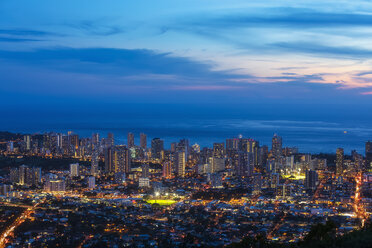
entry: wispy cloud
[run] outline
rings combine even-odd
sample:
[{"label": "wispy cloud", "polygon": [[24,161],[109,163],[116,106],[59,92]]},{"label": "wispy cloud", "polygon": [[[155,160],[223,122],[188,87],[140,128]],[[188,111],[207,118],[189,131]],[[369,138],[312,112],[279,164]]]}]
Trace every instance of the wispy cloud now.
[{"label": "wispy cloud", "polygon": [[77,23],[64,24],[67,26],[78,30],[91,35],[104,36],[109,36],[118,34],[126,32],[124,28],[120,26],[108,24],[105,22],[100,21],[84,20],[86,21],[81,21]]}]

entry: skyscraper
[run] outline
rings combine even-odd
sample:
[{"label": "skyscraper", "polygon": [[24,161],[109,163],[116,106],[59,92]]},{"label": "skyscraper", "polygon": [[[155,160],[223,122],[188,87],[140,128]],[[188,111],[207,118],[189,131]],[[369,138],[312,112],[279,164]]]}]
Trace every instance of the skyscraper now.
[{"label": "skyscraper", "polygon": [[185,168],[186,162],[185,153],[184,151],[180,151],[176,153],[175,161],[176,167],[176,172],[178,177],[184,177],[185,175]]},{"label": "skyscraper", "polygon": [[31,148],[31,136],[29,135],[25,135],[24,138],[25,147],[26,151],[29,151]]},{"label": "skyscraper", "polygon": [[114,138],[114,134],[112,133],[108,133],[107,138],[106,147],[113,147],[115,143]]},{"label": "skyscraper", "polygon": [[72,163],[74,164],[70,164],[70,175],[71,177],[75,177],[79,176],[79,164],[77,163]]},{"label": "skyscraper", "polygon": [[78,149],[79,145],[79,136],[76,134],[74,134],[70,136],[70,143],[73,149]]},{"label": "skyscraper", "polygon": [[314,170],[307,170],[306,173],[305,181],[305,185],[306,189],[316,190],[317,179],[318,181],[318,175],[316,171]]},{"label": "skyscraper", "polygon": [[153,138],[151,142],[151,152],[152,158],[158,159],[162,159],[162,155],[164,148],[164,141],[159,138]]},{"label": "skyscraper", "polygon": [[134,134],[130,132],[129,131],[127,138],[128,149],[129,148],[134,147],[135,145],[134,138]]},{"label": "skyscraper", "polygon": [[119,146],[115,146],[113,152],[113,159],[114,171],[115,173],[119,172],[123,172],[128,173],[131,171],[130,163],[130,159],[129,150],[125,145],[121,145]]},{"label": "skyscraper", "polygon": [[223,158],[225,154],[224,143],[214,143],[213,146],[213,157],[218,158]]},{"label": "skyscraper", "polygon": [[277,160],[282,156],[282,137],[281,137],[276,134],[275,133],[272,139],[272,147],[271,152],[274,158]]},{"label": "skyscraper", "polygon": [[113,157],[113,147],[106,147],[104,151],[105,167],[105,172],[107,173],[114,172]]},{"label": "skyscraper", "polygon": [[141,165],[142,173],[142,177],[147,178],[150,176],[149,169],[149,165],[150,164],[146,163]]},{"label": "skyscraper", "polygon": [[95,149],[92,153],[91,162],[91,175],[96,175],[98,173],[99,159],[99,152],[96,150]]},{"label": "skyscraper", "polygon": [[172,165],[171,161],[165,161],[163,164],[163,177],[167,178],[171,178],[172,176],[172,169],[171,165]]},{"label": "skyscraper", "polygon": [[343,169],[344,163],[344,149],[342,148],[337,148],[336,153],[336,175],[338,176],[342,176],[344,168]]},{"label": "skyscraper", "polygon": [[100,138],[99,133],[96,133],[92,134],[92,149],[97,149],[99,146],[100,142]]},{"label": "skyscraper", "polygon": [[140,145],[142,149],[146,149],[147,147],[147,138],[146,134],[142,133],[140,135]]}]

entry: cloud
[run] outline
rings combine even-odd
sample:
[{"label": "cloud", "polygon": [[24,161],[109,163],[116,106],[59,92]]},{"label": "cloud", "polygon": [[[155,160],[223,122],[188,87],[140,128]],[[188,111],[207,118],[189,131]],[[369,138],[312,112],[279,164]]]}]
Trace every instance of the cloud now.
[{"label": "cloud", "polygon": [[307,42],[281,42],[279,43],[275,43],[269,44],[269,46],[278,48],[278,49],[292,52],[303,53],[314,55],[326,55],[339,56],[357,59],[366,58],[372,58],[372,50],[354,47],[349,47],[337,46],[339,47],[325,45],[316,43],[315,42],[311,43]]},{"label": "cloud", "polygon": [[0,37],[0,42],[28,42],[41,41],[43,40],[38,39],[22,38],[5,37]]},{"label": "cloud", "polygon": [[23,29],[0,29],[0,35],[4,35],[19,36],[43,36],[56,35],[55,33],[44,31],[39,30]]},{"label": "cloud", "polygon": [[86,21],[81,21],[77,23],[73,24],[66,24],[66,26],[79,30],[91,35],[102,36],[109,36],[118,34],[126,32],[124,28],[120,26],[107,24],[102,22],[103,21],[96,21],[84,20]]},{"label": "cloud", "polygon": [[315,9],[303,8],[296,8],[280,7],[278,8],[254,8],[256,9],[246,11],[245,13],[239,12],[217,16],[208,15],[189,22],[190,25],[202,27],[219,28],[217,29],[226,28],[257,27],[281,27],[304,28],[316,28],[350,26],[365,26],[369,27],[372,23],[372,15],[359,13],[349,13],[320,11]]},{"label": "cloud", "polygon": [[31,42],[46,41],[46,37],[54,35],[58,35],[55,33],[45,31],[28,29],[0,29],[0,42],[16,43],[25,42]]}]

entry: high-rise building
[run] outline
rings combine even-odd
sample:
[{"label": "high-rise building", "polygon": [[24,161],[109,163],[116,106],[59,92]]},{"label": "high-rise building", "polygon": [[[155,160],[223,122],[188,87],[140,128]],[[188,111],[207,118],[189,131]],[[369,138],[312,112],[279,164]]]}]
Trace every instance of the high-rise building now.
[{"label": "high-rise building", "polygon": [[172,176],[172,168],[171,164],[172,165],[171,161],[165,161],[163,164],[163,177],[166,178],[171,178]]},{"label": "high-rise building", "polygon": [[260,194],[262,189],[262,174],[260,173],[254,173],[253,176],[253,184],[252,182],[253,188],[253,194]]},{"label": "high-rise building", "polygon": [[92,149],[98,149],[100,144],[100,138],[99,133],[95,133],[93,134],[92,135]]},{"label": "high-rise building", "polygon": [[151,142],[151,152],[152,158],[158,159],[162,159],[162,155],[164,148],[164,141],[159,138],[153,138]]},{"label": "high-rise building", "polygon": [[367,141],[365,145],[365,168],[367,171],[371,171],[372,169],[372,141]]},{"label": "high-rise building", "polygon": [[64,178],[59,179],[56,175],[52,174],[50,174],[46,176],[46,180],[45,184],[44,189],[46,192],[61,192],[65,191],[65,188],[66,186]]},{"label": "high-rise building", "polygon": [[189,140],[187,139],[181,139],[177,145],[176,152],[184,152],[185,154],[185,159],[187,162],[189,155]]},{"label": "high-rise building", "polygon": [[[12,182],[17,183],[21,185],[39,185],[41,182],[41,168],[39,167],[29,167],[25,165],[21,165],[18,169],[12,169],[11,172],[11,178]],[[17,178],[18,175],[18,180]]]},{"label": "high-rise building", "polygon": [[243,177],[244,176],[252,176],[254,170],[253,157],[252,153],[245,152],[241,151],[236,151],[235,153],[234,151],[232,158],[231,158],[235,175]]},{"label": "high-rise building", "polygon": [[344,168],[343,169],[344,165],[344,149],[342,148],[337,148],[336,153],[336,175],[338,176],[342,176]]},{"label": "high-rise building", "polygon": [[125,145],[121,145],[119,146],[115,146],[114,148],[113,155],[113,159],[114,171],[115,173],[119,172],[123,172],[127,173],[131,172],[131,167],[129,150]]},{"label": "high-rise building", "polygon": [[208,174],[208,180],[210,183],[212,188],[223,188],[222,177],[223,176],[219,173],[210,173],[212,174]]},{"label": "high-rise building", "polygon": [[128,148],[134,147],[135,145],[134,138],[134,134],[130,132],[129,132],[127,136],[127,140]]},{"label": "high-rise building", "polygon": [[150,187],[150,182],[149,178],[145,178],[141,177],[139,179],[139,187]]},{"label": "high-rise building", "polygon": [[306,173],[305,181],[305,185],[306,189],[308,189],[315,190],[317,185],[318,177],[318,175],[316,171],[314,170],[307,170]]},{"label": "high-rise building", "polygon": [[270,177],[270,184],[271,188],[275,188],[276,189],[280,182],[280,177],[279,173],[272,173]]},{"label": "high-rise building", "polygon": [[70,176],[73,177],[78,177],[79,175],[79,163],[72,163],[74,164],[70,164]]},{"label": "high-rise building", "polygon": [[7,152],[13,152],[14,150],[14,145],[13,141],[9,141],[8,143],[7,141]]},{"label": "high-rise building", "polygon": [[282,156],[282,137],[281,137],[276,134],[275,133],[272,139],[272,147],[271,152],[273,157],[277,160]]},{"label": "high-rise building", "polygon": [[104,152],[105,166],[105,171],[106,173],[110,173],[115,171],[115,168],[113,162],[113,147],[109,146],[110,147],[105,148]]},{"label": "high-rise building", "polygon": [[91,162],[91,175],[95,176],[95,174],[96,176],[98,172],[99,160],[99,152],[96,150],[95,149],[92,153]]},{"label": "high-rise building", "polygon": [[143,149],[147,149],[147,135],[143,133],[141,133],[140,136],[140,147]]},{"label": "high-rise building", "polygon": [[95,177],[94,176],[90,176],[89,178],[88,176],[88,188],[90,189],[94,189],[95,187]]},{"label": "high-rise building", "polygon": [[225,170],[225,158],[215,157],[210,157],[209,159],[209,163],[211,167],[211,169],[210,173],[220,172],[221,171]]},{"label": "high-rise building", "polygon": [[150,164],[146,163],[141,165],[142,173],[142,177],[147,177],[147,179],[150,175],[149,169],[149,165]]},{"label": "high-rise building", "polygon": [[183,151],[179,151],[178,153],[177,151],[175,158],[176,172],[178,177],[184,177],[185,175],[185,167],[186,163],[185,152]]},{"label": "high-rise building", "polygon": [[31,149],[31,136],[29,135],[24,135],[25,150],[28,151]]},{"label": "high-rise building", "polygon": [[114,135],[113,133],[109,133],[108,132],[107,137],[106,147],[113,147],[115,143],[114,139]]},{"label": "high-rise building", "polygon": [[213,146],[213,157],[218,158],[223,158],[225,156],[225,152],[224,143],[214,143]]},{"label": "high-rise building", "polygon": [[79,136],[76,134],[74,134],[70,136],[70,142],[72,143],[70,143],[73,149],[77,150],[79,147]]}]

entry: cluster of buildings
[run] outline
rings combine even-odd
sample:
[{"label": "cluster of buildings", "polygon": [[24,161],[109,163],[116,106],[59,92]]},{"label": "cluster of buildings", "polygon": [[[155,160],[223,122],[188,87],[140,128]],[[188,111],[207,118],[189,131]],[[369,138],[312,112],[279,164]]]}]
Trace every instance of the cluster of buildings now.
[{"label": "cluster of buildings", "polygon": [[[43,206],[62,204],[54,207],[58,216],[47,218],[43,209],[35,210],[37,222],[47,220],[55,226],[62,225],[70,230],[70,209],[84,209],[96,215],[87,222],[91,226],[98,226],[106,232],[91,231],[89,240],[86,233],[77,234],[76,240],[96,245],[103,240],[117,240],[118,246],[141,242],[145,246],[154,244],[160,247],[165,241],[170,246],[179,246],[189,237],[194,243],[212,246],[223,246],[248,235],[265,234],[268,238],[288,242],[297,241],[310,230],[311,225],[332,218],[340,224],[338,232],[343,233],[364,224],[369,218],[372,208],[372,142],[366,142],[365,156],[354,151],[348,156],[341,147],[335,153],[325,156],[300,153],[296,147],[284,147],[282,137],[274,135],[270,146],[260,144],[257,140],[242,137],[228,138],[225,142],[214,143],[212,147],[201,147],[197,144],[191,145],[187,139],[182,139],[166,148],[162,139],[153,138],[148,146],[146,134],[140,133],[139,145],[135,143],[135,134],[128,133],[127,144],[117,144],[112,133],[103,138],[97,133],[88,138],[70,132],[66,134],[50,133],[39,135],[25,135],[22,140],[7,141],[7,145],[1,152],[3,157],[36,156],[48,159],[71,158],[78,162],[70,163],[68,169],[46,169],[25,165],[9,168],[9,174],[2,177],[0,188],[3,202],[16,202],[18,196],[43,199]],[[39,236],[42,246],[53,240],[49,234]],[[198,229],[204,230],[206,234],[199,234]],[[124,221],[110,222],[118,218]],[[33,241],[36,237],[27,237]],[[18,194],[8,194],[13,191]]]}]

